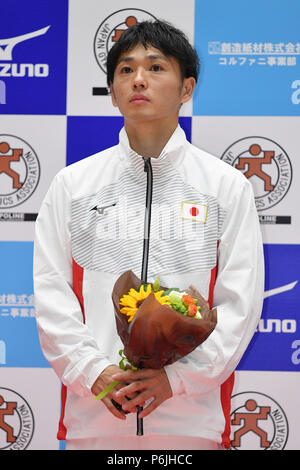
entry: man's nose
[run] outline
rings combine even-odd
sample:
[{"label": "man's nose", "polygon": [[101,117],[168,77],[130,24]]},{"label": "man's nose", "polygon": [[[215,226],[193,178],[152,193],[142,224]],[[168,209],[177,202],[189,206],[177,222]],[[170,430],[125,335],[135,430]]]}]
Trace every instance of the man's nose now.
[{"label": "man's nose", "polygon": [[141,68],[138,68],[134,77],[133,83],[133,87],[136,89],[139,88],[143,88],[141,89],[147,88],[147,81],[145,73],[145,70]]}]

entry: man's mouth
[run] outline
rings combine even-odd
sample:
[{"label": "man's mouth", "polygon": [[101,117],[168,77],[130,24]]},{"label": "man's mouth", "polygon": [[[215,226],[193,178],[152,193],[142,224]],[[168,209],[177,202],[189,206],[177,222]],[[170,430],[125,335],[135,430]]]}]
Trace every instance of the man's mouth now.
[{"label": "man's mouth", "polygon": [[146,102],[150,100],[143,95],[141,94],[136,94],[131,97],[130,102]]}]

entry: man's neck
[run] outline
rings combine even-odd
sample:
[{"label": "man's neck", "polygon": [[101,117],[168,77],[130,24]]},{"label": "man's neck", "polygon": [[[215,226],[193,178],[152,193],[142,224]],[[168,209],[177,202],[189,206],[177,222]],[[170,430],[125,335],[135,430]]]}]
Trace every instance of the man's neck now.
[{"label": "man's neck", "polygon": [[150,157],[157,158],[174,132],[178,124],[178,120],[172,122],[164,123],[151,122],[141,123],[132,125],[131,123],[125,122],[124,126],[129,140],[130,146],[136,153],[144,157]]}]

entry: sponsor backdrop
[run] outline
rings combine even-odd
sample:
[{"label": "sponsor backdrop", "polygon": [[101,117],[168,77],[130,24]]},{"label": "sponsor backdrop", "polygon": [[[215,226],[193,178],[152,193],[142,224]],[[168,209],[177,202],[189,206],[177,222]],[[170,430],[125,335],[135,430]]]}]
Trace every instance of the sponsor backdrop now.
[{"label": "sponsor backdrop", "polygon": [[55,440],[60,409],[60,383],[41,352],[35,322],[32,271],[34,224],[42,200],[54,175],[63,167],[116,143],[124,120],[112,105],[106,84],[106,54],[127,27],[144,19],[159,18],[166,19],[185,31],[200,55],[201,73],[193,100],[182,108],[180,122],[191,142],[240,170],[253,185],[264,243],[266,275],[264,308],[255,335],[238,367],[232,403],[232,450],[300,449],[299,421],[300,355],[299,309],[300,299],[300,220],[298,188],[300,183],[299,140],[300,116],[300,40],[299,29],[300,5],[298,0],[235,0],[210,2],[203,0],[170,1],[152,0],[100,2],[96,0],[28,0],[24,2],[10,0],[1,6],[0,69],[0,338],[0,449],[16,450],[31,449],[64,449],[64,444]]}]

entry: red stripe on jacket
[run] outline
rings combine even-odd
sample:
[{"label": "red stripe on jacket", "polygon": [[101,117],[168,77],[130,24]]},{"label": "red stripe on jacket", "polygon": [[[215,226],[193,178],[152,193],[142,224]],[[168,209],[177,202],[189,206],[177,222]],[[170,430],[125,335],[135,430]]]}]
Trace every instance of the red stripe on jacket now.
[{"label": "red stripe on jacket", "polygon": [[[222,445],[226,448],[230,448],[230,431],[231,433],[230,421],[231,397],[234,384],[234,371],[225,382],[221,386],[221,403],[224,416],[225,420],[225,425],[224,430],[222,434]],[[214,288],[217,276],[218,270],[218,260],[216,265],[211,271],[211,275],[209,287],[209,291],[208,302],[211,309],[213,306],[213,300]],[[219,245],[219,241],[218,240],[217,249]]]},{"label": "red stripe on jacket", "polygon": [[[85,323],[85,317],[83,295],[83,275],[84,269],[76,263],[74,259],[72,259],[72,268],[73,286],[73,290],[80,304],[82,312],[83,319],[83,323]],[[61,440],[65,440],[66,436],[67,430],[63,422],[65,414],[65,407],[67,395],[67,387],[62,383],[61,394],[61,413],[59,422],[59,426],[57,435],[57,439]]]}]

